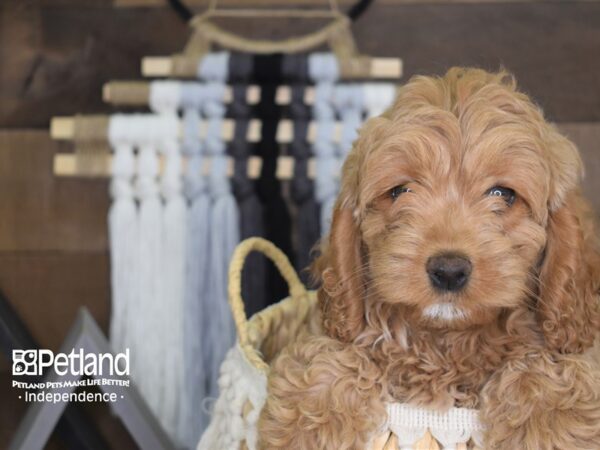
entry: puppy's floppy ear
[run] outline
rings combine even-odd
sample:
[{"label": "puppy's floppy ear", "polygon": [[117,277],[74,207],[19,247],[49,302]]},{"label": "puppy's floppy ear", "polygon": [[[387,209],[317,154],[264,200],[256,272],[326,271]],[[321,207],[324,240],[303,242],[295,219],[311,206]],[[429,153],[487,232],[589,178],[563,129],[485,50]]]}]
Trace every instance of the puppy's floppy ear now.
[{"label": "puppy's floppy ear", "polygon": [[551,148],[553,159],[551,163],[552,181],[547,230],[547,240],[543,262],[539,274],[539,300],[538,305],[539,319],[548,347],[563,353],[579,353],[591,346],[600,329],[600,256],[592,212],[581,195],[578,187],[579,175],[581,165],[576,148],[565,137],[554,135],[553,144]]},{"label": "puppy's floppy ear", "polygon": [[363,329],[365,325],[364,290],[364,267],[363,263],[360,232],[353,216],[351,209],[339,205],[334,212],[326,256],[326,266],[322,273],[322,286],[318,293],[319,303],[323,317],[323,325],[326,333],[331,337],[350,343]]}]

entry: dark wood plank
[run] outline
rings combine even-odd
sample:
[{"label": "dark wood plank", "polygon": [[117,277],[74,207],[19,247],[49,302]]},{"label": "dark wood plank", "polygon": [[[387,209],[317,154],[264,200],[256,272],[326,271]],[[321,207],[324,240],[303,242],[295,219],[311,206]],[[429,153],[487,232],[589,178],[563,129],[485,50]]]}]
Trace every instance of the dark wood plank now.
[{"label": "dark wood plank", "polygon": [[108,255],[105,251],[100,253],[24,252],[0,252],[0,285],[3,291],[35,339],[42,348],[47,348],[57,351],[81,306],[86,306],[105,332],[108,328],[110,309],[110,292]]},{"label": "dark wood plank", "polygon": [[[30,404],[25,402],[23,398],[19,398],[20,390],[12,387],[12,374],[8,371],[0,371],[0,397],[3,401],[0,405],[0,448],[8,448],[15,431]],[[96,427],[106,441],[109,449],[136,449],[135,443],[119,419],[110,410],[108,405],[101,403],[81,403],[77,406],[84,410],[86,415]],[[62,450],[66,449],[65,443],[58,438],[57,433],[53,433],[44,450]],[[92,388],[88,391],[95,392],[96,388]]]},{"label": "dark wood plank", "polygon": [[42,250],[81,251],[105,251],[107,244],[106,220],[109,201],[107,180],[55,178],[52,171],[53,154],[60,150],[69,151],[69,144],[52,141],[46,131],[0,131],[0,218],[0,251],[38,251]]},{"label": "dark wood plank", "polygon": [[356,35],[362,49],[368,53],[403,57],[406,79],[415,74],[441,74],[450,66],[480,66],[494,71],[503,65],[515,74],[521,87],[543,106],[549,118],[559,122],[600,120],[600,59],[592,55],[600,55],[600,3],[528,3],[461,5],[409,5],[398,7],[388,7],[377,4],[356,24]]},{"label": "dark wood plank", "polygon": [[[10,444],[14,430],[16,430],[19,424],[21,419],[25,414],[28,404],[21,398],[19,398],[20,390],[12,387],[12,376],[10,372],[6,372],[0,371],[0,395],[3,401],[0,410],[0,448],[8,448]],[[48,443],[45,450],[60,450],[64,448],[64,444],[59,441],[54,435]]]},{"label": "dark wood plank", "polygon": [[[259,7],[263,8],[282,7],[315,7],[324,8],[329,5],[329,0],[220,0],[217,6],[220,8],[226,8],[237,7],[242,8]],[[391,5],[399,5],[419,3],[420,4],[456,4],[493,3],[548,2],[556,2],[562,0],[378,0],[378,4]],[[117,7],[160,7],[164,6],[164,0],[114,0],[113,4]],[[200,11],[208,6],[209,0],[184,0],[183,3]],[[356,4],[356,0],[337,0],[336,4],[343,8]],[[76,0],[57,0],[60,2],[71,2]],[[583,0],[586,1],[596,1],[594,0]]]},{"label": "dark wood plank", "polygon": [[39,1],[30,1],[16,7],[0,7],[0,55],[5,55],[0,70],[0,127],[47,127],[52,116],[72,114],[76,112],[89,113],[110,110],[101,100],[101,86],[105,81],[115,78],[135,78],[140,76],[140,58],[147,54],[164,54],[172,52],[184,45],[188,35],[188,27],[169,9],[131,10],[116,10],[108,6],[53,7],[40,5]]},{"label": "dark wood plank", "polygon": [[[391,5],[377,2],[354,26],[358,44],[365,53],[383,56],[401,56],[404,60],[406,78],[419,73],[442,73],[452,65],[475,65],[494,70],[503,65],[515,73],[522,87],[542,105],[552,121],[600,121],[600,2],[558,2],[459,4],[415,4]],[[181,50],[188,36],[188,29],[171,10],[164,8],[134,9],[108,7],[101,2],[89,7],[87,1],[81,6],[51,7],[49,2],[22,2],[20,8],[2,8],[0,51],[2,56],[0,95],[0,126],[44,127],[52,115],[109,111],[101,101],[100,88],[109,79],[134,79],[140,76],[139,63],[142,56],[168,54]],[[302,28],[296,21],[267,25],[263,23],[238,24],[236,30],[244,34],[272,37],[298,31]]]},{"label": "dark wood plank", "polygon": [[598,216],[600,217],[600,153],[599,149],[600,135],[600,123],[571,123],[569,124],[559,124],[560,130],[574,142],[579,148],[585,168],[585,175],[583,183],[584,193],[586,197],[592,204]]}]

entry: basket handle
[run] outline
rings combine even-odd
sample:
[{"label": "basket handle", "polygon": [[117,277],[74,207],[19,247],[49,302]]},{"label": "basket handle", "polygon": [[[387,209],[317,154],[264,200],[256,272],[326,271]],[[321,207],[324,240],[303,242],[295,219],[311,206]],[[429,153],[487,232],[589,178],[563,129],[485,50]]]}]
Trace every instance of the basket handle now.
[{"label": "basket handle", "polygon": [[261,371],[269,368],[249,341],[248,328],[248,322],[245,310],[244,302],[241,295],[242,285],[242,270],[247,256],[253,251],[259,251],[272,260],[288,285],[291,298],[299,298],[307,296],[307,291],[286,255],[272,243],[260,237],[252,237],[241,242],[234,251],[229,268],[228,294],[229,302],[238,334],[239,343],[249,361]]}]

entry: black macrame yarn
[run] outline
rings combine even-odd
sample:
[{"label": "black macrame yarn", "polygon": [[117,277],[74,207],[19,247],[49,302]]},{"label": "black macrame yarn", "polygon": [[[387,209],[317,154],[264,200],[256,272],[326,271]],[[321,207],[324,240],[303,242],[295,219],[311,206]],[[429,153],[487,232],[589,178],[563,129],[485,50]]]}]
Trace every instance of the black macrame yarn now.
[{"label": "black macrame yarn", "polygon": [[294,122],[294,139],[290,147],[290,154],[295,158],[294,175],[291,184],[291,191],[292,199],[296,207],[295,226],[295,247],[296,253],[295,266],[304,282],[308,283],[310,278],[308,268],[312,260],[311,253],[320,236],[320,209],[314,195],[314,182],[308,177],[308,161],[311,155],[311,150],[306,139],[308,126],[310,118],[310,110],[304,103],[304,97],[305,85],[294,84],[292,88],[292,100],[290,106],[290,116]]},{"label": "black macrame yarn", "polygon": [[[230,108],[237,119],[234,135],[230,148],[230,153],[235,162],[234,168],[233,187],[240,214],[240,239],[256,236],[265,237],[263,215],[263,207],[257,193],[256,183],[247,177],[247,162],[251,149],[246,139],[248,124],[251,114],[251,109],[246,102],[247,84],[238,84],[233,87],[233,100]],[[242,278],[242,289],[247,316],[250,316],[264,308],[268,304],[266,288],[267,266],[265,258],[257,253],[253,253],[248,256],[247,262],[244,266]]]},{"label": "black macrame yarn", "polygon": [[[261,85],[261,99],[256,109],[257,117],[262,121],[261,140],[257,148],[257,153],[263,160],[261,175],[258,181],[258,194],[264,206],[265,237],[271,241],[285,253],[290,260],[294,260],[291,242],[291,221],[287,206],[281,193],[281,183],[276,177],[277,160],[280,153],[280,147],[276,140],[276,132],[282,112],[275,102],[275,95],[277,87],[282,83],[282,72],[281,68],[282,56],[278,54],[272,55],[259,55],[254,57],[253,79]],[[288,287],[279,275],[275,267],[270,264],[268,269],[267,282],[268,299],[272,303],[288,296]]]}]

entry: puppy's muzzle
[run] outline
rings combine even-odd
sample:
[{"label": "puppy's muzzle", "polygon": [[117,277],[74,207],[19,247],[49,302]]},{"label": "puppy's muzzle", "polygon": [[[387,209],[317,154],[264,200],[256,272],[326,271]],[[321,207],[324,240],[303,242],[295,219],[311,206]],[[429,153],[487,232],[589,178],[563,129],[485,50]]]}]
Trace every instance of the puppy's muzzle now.
[{"label": "puppy's muzzle", "polygon": [[429,258],[425,267],[432,285],[437,289],[444,291],[449,291],[454,292],[463,289],[466,285],[472,270],[472,265],[469,259],[462,255],[448,252],[439,254]]}]

